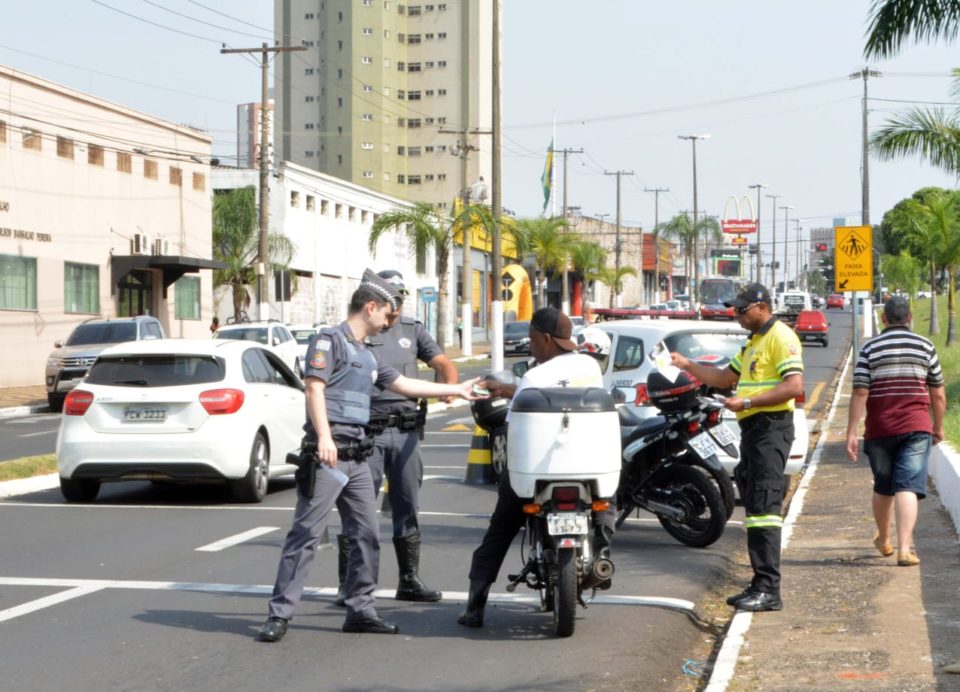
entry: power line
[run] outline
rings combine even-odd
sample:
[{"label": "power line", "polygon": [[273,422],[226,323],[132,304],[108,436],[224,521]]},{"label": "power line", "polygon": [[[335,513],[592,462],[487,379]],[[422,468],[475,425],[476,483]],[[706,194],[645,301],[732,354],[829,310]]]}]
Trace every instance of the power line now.
[{"label": "power line", "polygon": [[[171,9],[151,0],[142,0],[142,2],[183,18],[208,26],[220,29],[226,31],[263,40],[264,38],[263,34],[254,34],[247,32],[232,29],[216,24],[195,18],[177,11]],[[272,30],[269,37],[272,41]]]},{"label": "power line", "polygon": [[105,3],[100,0],[90,0],[90,1],[103,7],[132,18],[145,23],[183,35],[205,41],[221,45],[221,41],[183,31],[164,25],[152,21],[112,6]]}]

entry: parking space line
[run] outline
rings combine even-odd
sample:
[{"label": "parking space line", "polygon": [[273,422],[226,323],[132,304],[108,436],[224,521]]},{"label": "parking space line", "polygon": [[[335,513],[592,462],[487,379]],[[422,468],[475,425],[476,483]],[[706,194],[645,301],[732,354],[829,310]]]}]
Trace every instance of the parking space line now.
[{"label": "parking space line", "polygon": [[51,430],[49,430],[31,433],[18,435],[17,437],[23,438],[27,438],[45,435],[55,434],[58,432],[55,428]]},{"label": "parking space line", "polygon": [[[35,600],[4,610],[0,612],[0,622],[8,620],[58,604],[82,596],[102,590],[104,586],[93,584],[80,584],[71,589]],[[51,586],[54,584],[36,584],[40,586]]]},{"label": "parking space line", "polygon": [[196,548],[195,551],[206,552],[217,552],[271,532],[279,530],[279,527],[265,526],[256,528],[231,536],[222,539],[206,545]]}]

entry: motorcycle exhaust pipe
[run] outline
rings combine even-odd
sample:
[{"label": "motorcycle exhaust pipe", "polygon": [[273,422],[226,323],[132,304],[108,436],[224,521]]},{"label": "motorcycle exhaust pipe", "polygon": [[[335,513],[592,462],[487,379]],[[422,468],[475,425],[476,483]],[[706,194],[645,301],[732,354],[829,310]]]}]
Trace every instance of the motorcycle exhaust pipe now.
[{"label": "motorcycle exhaust pipe", "polygon": [[599,581],[604,581],[611,578],[615,571],[615,565],[611,559],[603,557],[595,559],[592,566],[592,575]]}]

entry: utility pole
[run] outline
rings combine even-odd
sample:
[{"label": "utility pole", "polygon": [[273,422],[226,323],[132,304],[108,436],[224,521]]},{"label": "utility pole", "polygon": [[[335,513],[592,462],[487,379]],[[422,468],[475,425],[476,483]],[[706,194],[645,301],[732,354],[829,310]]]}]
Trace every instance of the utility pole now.
[{"label": "utility pole", "polygon": [[500,34],[501,0],[492,0],[493,17],[492,22],[492,79],[491,83],[492,103],[492,130],[491,199],[493,223],[492,236],[492,265],[495,294],[491,305],[493,321],[491,349],[491,364],[493,373],[503,369],[503,332],[502,277],[501,230],[500,222],[501,208],[501,157],[502,135],[501,110],[501,71],[500,61],[501,39]]},{"label": "utility pole", "polygon": [[784,235],[783,270],[784,292],[788,287],[788,273],[787,269],[788,265],[788,253],[789,241],[788,243],[789,227],[788,216],[789,210],[794,209],[793,205],[782,205],[780,208],[784,210],[785,217],[784,224]]},{"label": "utility pole", "polygon": [[782,196],[778,195],[767,194],[766,197],[771,198],[773,203],[772,224],[772,240],[771,261],[770,263],[771,271],[770,275],[771,279],[768,289],[772,295],[776,290],[776,229],[776,200]]},{"label": "utility pole", "polygon": [[259,179],[259,221],[257,274],[258,280],[258,320],[269,320],[269,281],[270,271],[268,246],[269,228],[269,160],[268,156],[269,144],[268,112],[269,106],[268,75],[269,53],[291,52],[308,50],[306,46],[270,46],[265,41],[260,48],[251,48],[235,49],[221,48],[221,54],[245,53],[261,52],[261,89]]},{"label": "utility pole", "polygon": [[[659,241],[659,194],[662,192],[669,192],[669,188],[644,188],[644,192],[652,192],[655,197],[655,220],[653,233],[654,247],[654,294],[656,299],[652,302],[660,303],[660,273],[659,268],[660,264]],[[642,234],[641,236],[641,248],[642,246]],[[642,271],[642,262],[641,264],[641,273]]]},{"label": "utility pole", "polygon": [[[566,223],[568,205],[567,186],[568,177],[567,176],[567,158],[570,153],[583,153],[584,149],[573,149],[565,148],[557,150],[550,148],[555,153],[561,153],[563,156],[563,186],[562,217]],[[570,315],[570,305],[568,273],[569,257],[565,257],[562,279],[561,296],[561,310],[566,314]]]},{"label": "utility pole", "polygon": [[761,228],[760,224],[761,218],[761,189],[766,188],[767,184],[757,183],[747,186],[751,189],[756,189],[757,193],[757,206],[756,210],[757,218],[756,244],[757,254],[754,276],[754,282],[762,282],[762,256],[761,233]]},{"label": "utility pole", "polygon": [[[633,171],[625,171],[619,170],[614,172],[610,172],[604,171],[604,175],[615,175],[617,192],[616,197],[616,224],[615,247],[615,272],[616,284],[614,288],[616,299],[616,307],[620,307],[622,282],[620,277],[621,263],[621,177],[625,175],[634,175]],[[642,267],[641,269],[641,286],[642,284]]]},{"label": "utility pole", "polygon": [[801,256],[801,247],[802,235],[800,219],[793,219],[796,226],[795,231],[795,251],[797,284],[798,288],[806,290],[806,275],[805,268],[800,264]]}]

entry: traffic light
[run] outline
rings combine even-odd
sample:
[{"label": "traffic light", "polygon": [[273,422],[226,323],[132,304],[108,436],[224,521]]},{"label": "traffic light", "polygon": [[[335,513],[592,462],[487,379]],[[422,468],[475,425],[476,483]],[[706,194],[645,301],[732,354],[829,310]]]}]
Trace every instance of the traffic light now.
[{"label": "traffic light", "polygon": [[826,251],[827,249],[827,244],[825,243],[818,243],[816,247],[817,251],[822,252]]}]

